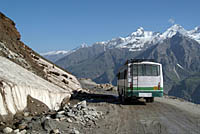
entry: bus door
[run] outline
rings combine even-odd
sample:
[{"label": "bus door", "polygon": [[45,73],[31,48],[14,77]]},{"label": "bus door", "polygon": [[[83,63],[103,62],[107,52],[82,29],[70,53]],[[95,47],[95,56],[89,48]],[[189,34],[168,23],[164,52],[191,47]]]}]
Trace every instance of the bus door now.
[{"label": "bus door", "polygon": [[138,90],[138,64],[133,64],[132,67],[132,84],[133,90]]}]

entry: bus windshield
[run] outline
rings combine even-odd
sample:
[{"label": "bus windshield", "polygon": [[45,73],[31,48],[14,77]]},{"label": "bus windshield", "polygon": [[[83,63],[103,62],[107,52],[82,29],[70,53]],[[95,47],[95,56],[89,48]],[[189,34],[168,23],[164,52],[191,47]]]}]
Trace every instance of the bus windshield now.
[{"label": "bus windshield", "polygon": [[133,64],[131,68],[131,74],[134,76],[159,76],[160,74],[160,67],[159,65],[147,64]]}]

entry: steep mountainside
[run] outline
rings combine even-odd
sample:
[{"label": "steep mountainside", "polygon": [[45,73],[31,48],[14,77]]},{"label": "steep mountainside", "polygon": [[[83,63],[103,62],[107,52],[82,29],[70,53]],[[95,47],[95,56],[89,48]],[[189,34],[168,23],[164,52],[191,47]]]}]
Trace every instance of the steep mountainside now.
[{"label": "steep mountainside", "polygon": [[169,95],[171,95],[186,99],[186,100],[191,101],[195,103],[200,103],[200,96],[199,98],[200,90],[200,74],[198,73],[193,75],[192,75],[179,82],[175,85],[172,88],[169,92]]},{"label": "steep mountainside", "polygon": [[[27,46],[20,41],[20,35],[15,27],[15,23],[4,15],[5,14],[0,13],[0,57],[1,61],[0,70],[0,108],[0,121],[2,116],[12,115],[23,110],[27,107],[28,98],[36,99],[40,102],[43,103],[42,106],[46,105],[50,109],[56,109],[60,106],[62,101],[69,99],[70,95],[71,95],[73,90],[82,90],[81,86],[76,77],[69,73],[63,70],[51,63],[44,59]],[[31,102],[35,102],[32,99]]]},{"label": "steep mountainside", "polygon": [[[55,64],[50,63],[44,59],[30,48],[20,41],[20,35],[16,28],[15,27],[15,23],[11,20],[1,13],[0,14],[0,56],[1,56],[5,57],[37,75],[57,85],[64,87],[68,90],[68,88],[75,89],[76,89],[80,88],[80,84],[74,76],[67,72],[62,70],[54,65]],[[66,80],[70,84],[66,85],[64,82],[62,82],[64,78],[66,78]],[[61,78],[58,78],[66,74],[66,77]],[[65,84],[57,84],[59,83],[63,83]]]}]

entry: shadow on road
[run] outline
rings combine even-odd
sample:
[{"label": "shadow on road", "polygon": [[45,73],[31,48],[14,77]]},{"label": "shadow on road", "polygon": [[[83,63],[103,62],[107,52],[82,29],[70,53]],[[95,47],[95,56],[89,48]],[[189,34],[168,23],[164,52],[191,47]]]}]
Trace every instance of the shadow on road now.
[{"label": "shadow on road", "polygon": [[97,93],[93,93],[77,92],[75,91],[71,98],[71,100],[80,100],[78,101],[86,100],[87,102],[94,103],[100,103],[102,102],[115,104],[130,105],[145,105],[147,104],[143,101],[139,100],[129,100],[125,103],[122,103],[119,99],[117,95],[103,94]]}]

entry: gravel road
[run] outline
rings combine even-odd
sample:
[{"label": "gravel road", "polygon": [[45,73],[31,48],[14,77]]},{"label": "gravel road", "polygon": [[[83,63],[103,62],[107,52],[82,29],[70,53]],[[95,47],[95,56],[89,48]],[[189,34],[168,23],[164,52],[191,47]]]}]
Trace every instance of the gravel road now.
[{"label": "gravel road", "polygon": [[82,130],[83,133],[88,133],[92,134],[95,133],[102,134],[100,133],[109,134],[113,133],[120,134],[179,134],[200,134],[200,106],[192,103],[181,100],[171,97],[166,96],[161,98],[155,98],[155,103],[147,103],[142,99],[136,102],[131,102],[125,105],[121,105],[116,95],[116,91],[110,91],[106,92],[102,90],[90,86],[90,90],[94,92],[93,94],[89,94],[85,95],[85,98],[82,95],[82,99],[88,99],[88,105],[94,106],[99,110],[105,112],[105,118],[99,121],[96,127],[92,129],[88,130],[89,129]]}]

